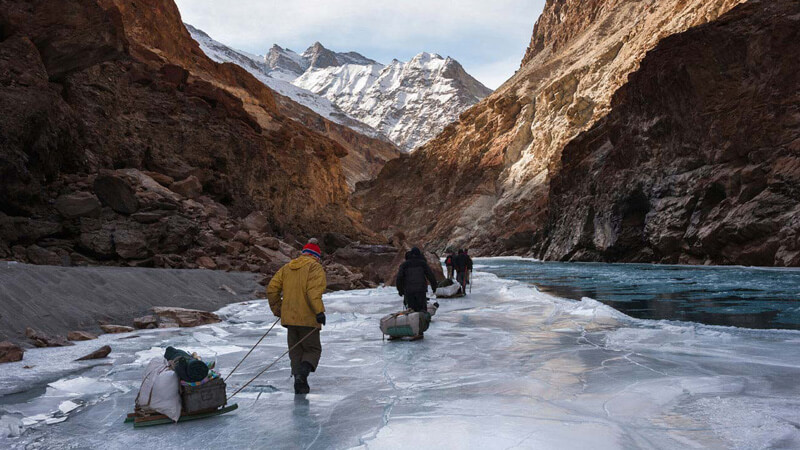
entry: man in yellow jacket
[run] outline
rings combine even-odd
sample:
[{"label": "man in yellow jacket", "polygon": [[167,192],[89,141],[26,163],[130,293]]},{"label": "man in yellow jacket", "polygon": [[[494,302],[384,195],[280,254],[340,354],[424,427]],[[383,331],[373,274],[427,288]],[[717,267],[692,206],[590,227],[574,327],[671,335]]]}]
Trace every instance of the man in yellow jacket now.
[{"label": "man in yellow jacket", "polygon": [[320,262],[321,250],[314,238],[302,250],[301,256],[284,265],[275,275],[270,282],[267,289],[267,295],[272,312],[281,319],[281,323],[287,330],[287,337],[292,374],[295,378],[294,386],[296,394],[307,394],[310,390],[307,380],[309,374],[316,370],[322,351],[320,336],[320,331],[326,320],[322,296],[327,286],[326,275]]}]

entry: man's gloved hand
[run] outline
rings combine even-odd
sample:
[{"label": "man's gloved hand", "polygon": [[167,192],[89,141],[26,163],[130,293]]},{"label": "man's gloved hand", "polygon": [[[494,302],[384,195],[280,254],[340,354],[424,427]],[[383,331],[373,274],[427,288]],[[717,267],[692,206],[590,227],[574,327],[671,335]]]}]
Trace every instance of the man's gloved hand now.
[{"label": "man's gloved hand", "polygon": [[316,320],[318,324],[325,325],[326,323],[326,317],[324,312],[322,312],[316,315]]},{"label": "man's gloved hand", "polygon": [[404,296],[404,293],[402,292],[398,292],[398,295],[402,297]]}]

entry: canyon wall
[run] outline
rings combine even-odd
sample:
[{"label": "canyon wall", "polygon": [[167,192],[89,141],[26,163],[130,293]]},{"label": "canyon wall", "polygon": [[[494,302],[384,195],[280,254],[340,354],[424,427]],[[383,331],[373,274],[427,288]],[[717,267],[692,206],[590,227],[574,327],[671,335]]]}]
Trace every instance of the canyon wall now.
[{"label": "canyon wall", "polygon": [[[581,239],[574,220],[560,217],[569,202],[594,202],[597,198],[570,191],[570,183],[577,186],[594,175],[583,172],[574,156],[562,154],[569,143],[591,128],[613,112],[612,97],[639,70],[642,59],[668,37],[717,20],[742,2],[735,0],[690,0],[642,1],[550,0],[536,25],[530,45],[518,72],[489,97],[461,115],[460,119],[415,153],[389,162],[376,180],[360,184],[354,198],[370,226],[387,234],[402,231],[413,238],[427,241],[436,247],[469,247],[479,254],[526,254],[555,259],[622,261],[680,261],[730,263],[751,260],[731,246],[724,257],[720,251],[689,253],[684,248],[694,246],[691,236],[679,236],[680,244],[663,247],[667,253],[643,251],[580,251],[573,242]],[[730,103],[730,109],[716,111],[732,130],[745,117],[758,121],[748,129],[762,136],[735,143],[743,153],[759,150],[758,143],[772,139],[758,123],[771,119],[768,115],[754,115],[735,109],[749,107],[746,103]],[[736,85],[752,81],[744,71],[734,71],[720,75],[731,81],[715,85],[719,105],[747,91]],[[700,103],[698,90],[653,91],[653,96],[672,97],[675,104]],[[710,51],[708,64],[700,58],[687,59],[685,64],[698,66],[688,70],[674,60],[676,70],[702,71],[704,64],[721,71],[725,66]],[[782,65],[792,52],[787,43],[783,59],[740,62],[740,67],[757,66],[765,73],[777,70],[766,64]],[[738,17],[769,14],[764,3],[757,1],[731,14]],[[667,126],[649,146],[660,149],[668,140],[681,138]],[[774,103],[773,94],[791,89],[788,81],[784,88],[775,88],[764,101],[754,103],[766,108],[785,108]],[[617,158],[636,160],[639,150],[635,144],[616,150]],[[653,159],[651,170],[668,170],[672,162]],[[704,145],[721,145],[743,136],[730,134],[724,139],[710,140]],[[791,220],[791,214],[774,216],[779,230]],[[775,163],[783,153],[762,152],[761,157]],[[743,234],[739,239],[763,240],[764,232]],[[791,256],[776,257],[770,264],[792,264]],[[649,103],[649,93],[642,90],[638,102]],[[645,198],[658,195],[647,191],[653,184],[641,187]],[[779,3],[790,10],[798,4],[787,0]],[[742,27],[742,32],[759,34],[755,28]],[[789,126],[783,137],[796,136]],[[701,156],[693,164],[707,165]],[[737,55],[747,54],[744,47],[733,53]],[[570,169],[569,175],[560,176],[562,168]],[[554,210],[551,196],[559,196]],[[638,246],[648,246],[640,235]],[[604,175],[609,176],[614,170],[608,166]],[[702,183],[686,189],[703,189]],[[767,255],[757,259],[768,262]]]},{"label": "canyon wall", "polygon": [[675,263],[707,263],[800,266],[800,59],[791,55],[800,55],[800,7],[796,1],[750,1],[713,22],[663,39],[612,98],[610,113],[564,147],[559,170],[550,183],[550,217],[545,240],[537,254],[548,259],[651,261]]},{"label": "canyon wall", "polygon": [[[173,1],[69,0],[0,0],[0,155],[0,257],[40,263],[82,262],[195,268],[201,256],[219,257],[220,266],[258,269],[258,265],[283,260],[264,245],[292,253],[267,237],[280,236],[292,245],[308,236],[331,232],[366,241],[375,240],[347,199],[350,192],[340,163],[349,151],[338,141],[325,136],[283,114],[271,91],[239,66],[212,62],[187,33]],[[252,254],[255,243],[261,244],[262,253]],[[203,266],[216,266],[205,259]]]}]

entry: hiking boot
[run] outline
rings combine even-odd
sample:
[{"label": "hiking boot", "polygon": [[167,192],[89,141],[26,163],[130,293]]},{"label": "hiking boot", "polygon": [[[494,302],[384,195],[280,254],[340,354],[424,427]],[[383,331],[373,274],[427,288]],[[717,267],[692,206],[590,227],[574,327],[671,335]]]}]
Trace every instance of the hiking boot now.
[{"label": "hiking boot", "polygon": [[295,394],[308,394],[310,391],[310,387],[307,381],[308,375],[313,371],[313,367],[308,361],[303,361],[298,369],[298,373],[295,375]]},{"label": "hiking boot", "polygon": [[296,374],[294,384],[295,394],[307,394],[311,391],[307,381],[307,377],[300,374]]}]

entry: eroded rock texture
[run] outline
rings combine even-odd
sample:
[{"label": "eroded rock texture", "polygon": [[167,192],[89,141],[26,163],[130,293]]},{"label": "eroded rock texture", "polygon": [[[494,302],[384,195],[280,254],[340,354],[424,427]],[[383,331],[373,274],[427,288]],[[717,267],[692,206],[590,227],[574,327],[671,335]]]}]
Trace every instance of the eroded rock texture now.
[{"label": "eroded rock texture", "polygon": [[779,0],[750,2],[740,6],[718,20],[663,39],[611,100],[611,113],[567,145],[563,150],[560,169],[551,182],[548,237],[539,254],[549,259],[608,260],[795,266],[800,263],[800,59],[789,55],[800,55],[800,3]]},{"label": "eroded rock texture", "polygon": [[[206,57],[184,27],[173,1],[69,0],[0,0],[0,154],[0,257],[49,264],[82,262],[177,267],[209,266],[206,255],[217,268],[260,270],[273,262],[253,254],[251,247],[270,235],[278,235],[292,246],[301,245],[305,237],[331,231],[368,242],[372,236],[348,201],[349,191],[340,160],[348,154],[342,144],[282,114],[271,91],[248,73],[234,64],[217,64]],[[233,238],[244,228],[240,220],[255,210],[266,216],[265,228]],[[370,141],[340,131],[341,141],[355,142],[350,148],[367,148]],[[324,120],[316,129],[325,130]]]},{"label": "eroded rock texture", "polygon": [[[628,261],[798,264],[789,246],[781,251],[774,243],[793,235],[798,219],[786,201],[797,188],[789,155],[796,151],[796,115],[786,94],[796,94],[796,78],[779,78],[791,73],[796,49],[785,39],[799,3],[752,1],[725,15],[742,2],[735,0],[611,0],[550,0],[545,7],[520,70],[489,97],[463,114],[460,120],[415,153],[389,162],[376,180],[361,184],[354,197],[370,226],[388,235],[403,230],[414,241],[426,241],[435,247],[469,247],[479,254],[529,254],[555,259]],[[650,78],[628,94],[644,112],[615,112],[612,97],[639,69],[644,56],[667,38],[723,17],[717,26],[733,21],[760,20],[767,28],[741,25],[742,37],[717,43],[699,33],[686,40],[697,39],[710,48],[679,62],[678,55],[663,51],[648,59],[648,67],[661,66],[661,75],[678,85],[669,90]],[[610,114],[616,114],[616,132],[631,136],[623,143],[614,141],[614,156],[638,173],[635,179],[654,178],[640,189],[626,184],[636,180],[614,172],[614,161],[581,162],[569,143],[574,139],[595,150],[604,138],[593,127]],[[669,175],[677,183],[676,171],[715,182],[686,181],[658,194],[648,191]],[[626,226],[619,228],[618,219],[652,228],[652,242]],[[625,211],[611,218],[600,198],[604,194]],[[676,202],[707,199],[694,216],[695,205],[667,205],[673,195]],[[632,136],[651,124],[640,122],[644,116],[656,121],[640,142]],[[592,168],[603,168],[602,176],[618,180],[599,183],[599,174],[586,172]],[[600,186],[621,191],[591,193],[591,185]],[[777,46],[774,51],[749,42],[751,34],[754,41]],[[700,128],[691,120],[713,128],[700,137]],[[577,215],[598,217],[585,224]],[[601,159],[602,150],[586,153]],[[708,191],[718,179],[726,182]],[[775,186],[761,196],[766,184]],[[745,212],[753,217],[736,221]],[[587,130],[601,141],[594,143]]]}]

